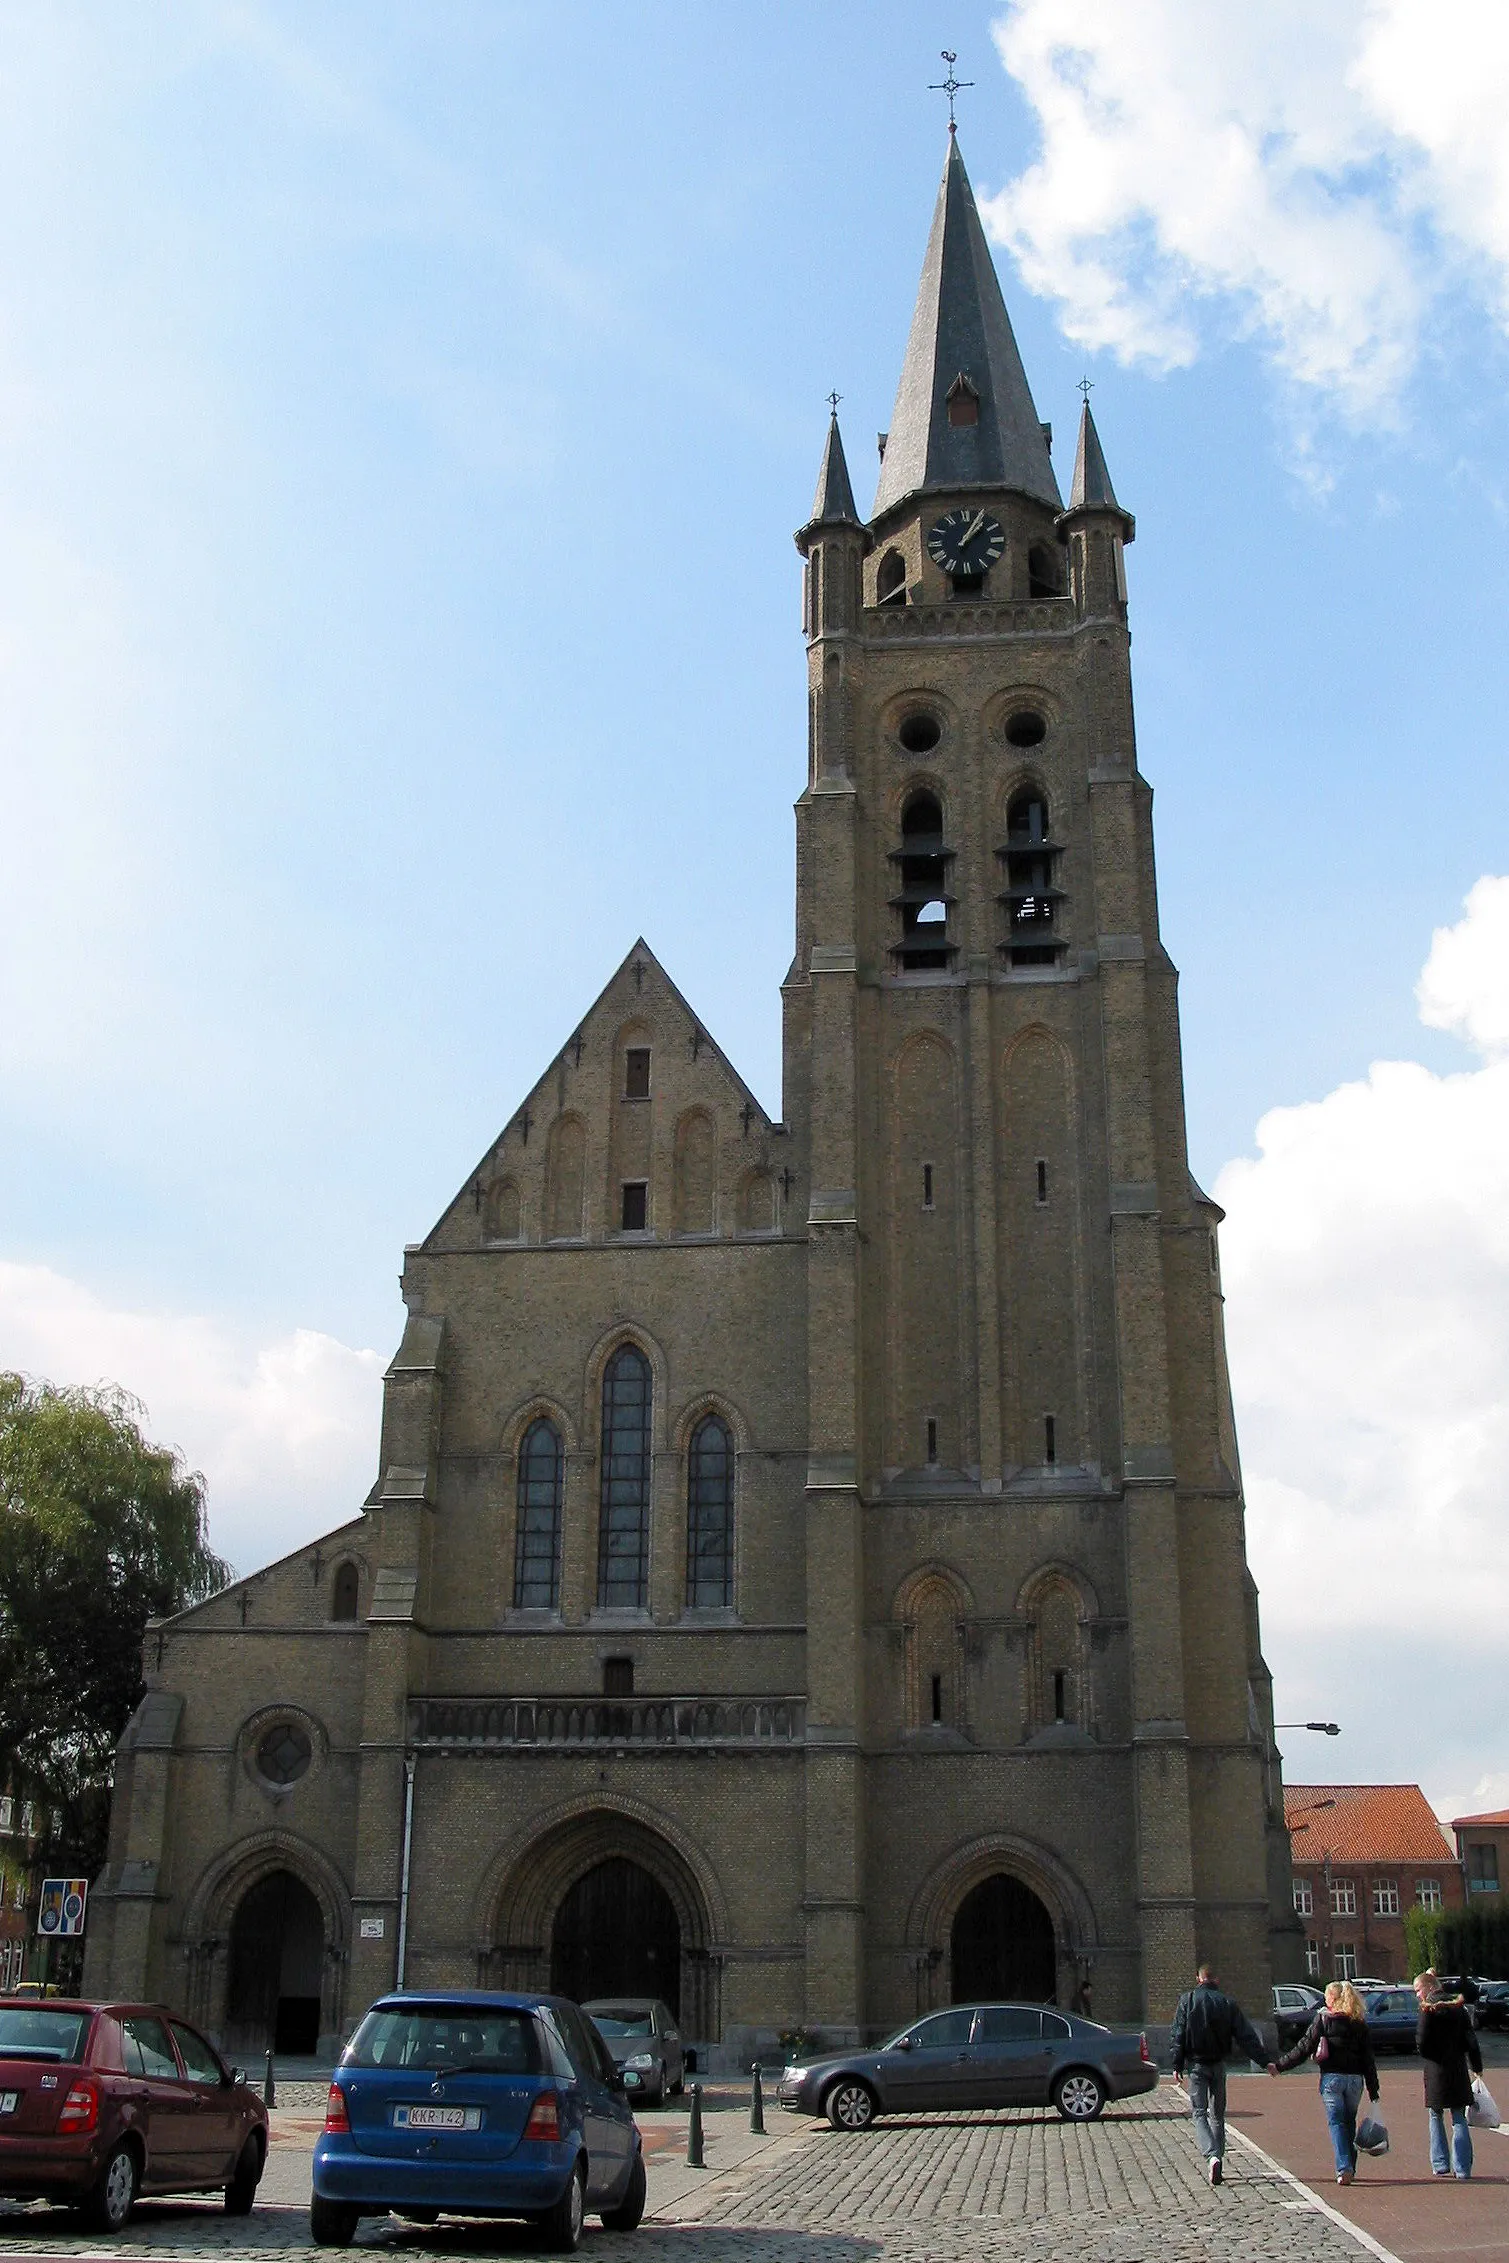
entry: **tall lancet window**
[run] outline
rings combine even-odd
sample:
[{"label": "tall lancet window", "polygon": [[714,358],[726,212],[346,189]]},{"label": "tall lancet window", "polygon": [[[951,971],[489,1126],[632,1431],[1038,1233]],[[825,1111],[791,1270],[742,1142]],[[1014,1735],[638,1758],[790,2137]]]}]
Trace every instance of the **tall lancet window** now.
[{"label": "tall lancet window", "polygon": [[559,1608],[561,1523],[564,1457],[561,1437],[552,1422],[538,1417],[525,1431],[518,1453],[514,1607],[554,1611]]},{"label": "tall lancet window", "polygon": [[955,954],[949,935],[949,868],[955,852],[944,842],[942,809],[936,794],[925,789],[912,793],[903,809],[900,848],[891,852],[891,861],[899,869],[900,889],[890,900],[900,916],[900,936],[890,947],[903,972],[947,968]]},{"label": "tall lancet window", "polygon": [[636,1347],[626,1343],[612,1355],[604,1375],[601,1447],[601,1477],[597,1599],[600,1608],[645,1609],[648,1604],[651,1476],[652,1377],[648,1361]]},{"label": "tall lancet window", "polygon": [[726,1607],[733,1602],[735,1458],[733,1440],[724,1422],[713,1414],[698,1423],[690,1443],[688,1462],[688,1544],[687,1603],[689,1607]]}]

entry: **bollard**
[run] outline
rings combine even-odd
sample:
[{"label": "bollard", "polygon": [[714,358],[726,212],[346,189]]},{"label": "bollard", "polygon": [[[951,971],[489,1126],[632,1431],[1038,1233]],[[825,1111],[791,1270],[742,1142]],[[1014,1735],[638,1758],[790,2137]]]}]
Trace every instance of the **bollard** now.
[{"label": "bollard", "polygon": [[276,2087],[274,2073],[274,2058],[273,2047],[269,2045],[266,2055],[265,2071],[263,2089],[263,2100],[266,2107],[271,2108],[276,2105]]},{"label": "bollard", "polygon": [[686,2161],[690,2168],[705,2168],[702,2119],[702,2085],[694,2081],[690,2086],[690,2106]]},{"label": "bollard", "polygon": [[752,2085],[749,2129],[753,2134],[765,2134],[765,2127],[760,2063],[757,2058],[752,2067]]}]

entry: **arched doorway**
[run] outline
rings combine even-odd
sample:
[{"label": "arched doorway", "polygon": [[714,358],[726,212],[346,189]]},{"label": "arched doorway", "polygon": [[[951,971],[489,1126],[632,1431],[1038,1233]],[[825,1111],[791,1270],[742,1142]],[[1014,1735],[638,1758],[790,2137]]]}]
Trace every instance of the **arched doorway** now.
[{"label": "arched doorway", "polygon": [[277,1869],[261,1878],[241,1899],[231,1924],[225,2045],[231,2051],[264,2051],[270,2039],[278,2052],[304,2056],[316,2052],[319,2039],[325,1931],[322,1913],[315,1895],[290,1870]]},{"label": "arched doorway", "polygon": [[559,1904],[552,1929],[550,1988],[579,2002],[612,1996],[652,1996],[665,2001],[675,2015],[680,2016],[681,1928],[672,1899],[648,1869],[626,1857],[616,1856],[600,1861],[578,1878]]},{"label": "arched doorway", "polygon": [[1054,2002],[1056,1995],[1056,1952],[1052,1918],[1040,1898],[1018,1878],[1001,1871],[985,1877],[961,1902],[951,1929],[951,1997],[961,2003],[996,2000]]}]

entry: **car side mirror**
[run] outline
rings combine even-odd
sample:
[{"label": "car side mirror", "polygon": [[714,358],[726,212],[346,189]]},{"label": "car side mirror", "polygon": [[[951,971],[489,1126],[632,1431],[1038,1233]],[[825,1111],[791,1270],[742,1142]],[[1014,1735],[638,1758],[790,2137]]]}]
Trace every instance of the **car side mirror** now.
[{"label": "car side mirror", "polygon": [[908,2052],[914,2048],[913,2040],[910,2035],[905,2035],[898,2039],[893,2047],[900,2051]]},{"label": "car side mirror", "polygon": [[608,2087],[614,2092],[620,2094],[626,2094],[627,2086],[622,2068],[615,2064],[609,2078]]},{"label": "car side mirror", "polygon": [[229,2079],[232,2086],[245,2086],[247,2079],[245,2070],[238,2066],[233,2072]]}]

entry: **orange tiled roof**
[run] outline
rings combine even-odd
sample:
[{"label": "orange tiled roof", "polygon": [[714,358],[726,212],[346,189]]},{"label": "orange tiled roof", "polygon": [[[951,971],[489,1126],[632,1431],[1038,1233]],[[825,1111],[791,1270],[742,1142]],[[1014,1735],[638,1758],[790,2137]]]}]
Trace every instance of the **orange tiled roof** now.
[{"label": "orange tiled roof", "polygon": [[1472,1827],[1487,1828],[1509,1828],[1509,1809],[1463,1816],[1453,1819],[1451,1827],[1454,1831]]},{"label": "orange tiled roof", "polygon": [[[1456,1863],[1456,1854],[1418,1785],[1285,1785],[1285,1818],[1290,1830],[1293,1860],[1320,1863],[1325,1852],[1333,1862],[1386,1863]],[[1319,1801],[1334,1803],[1316,1812]]]}]

